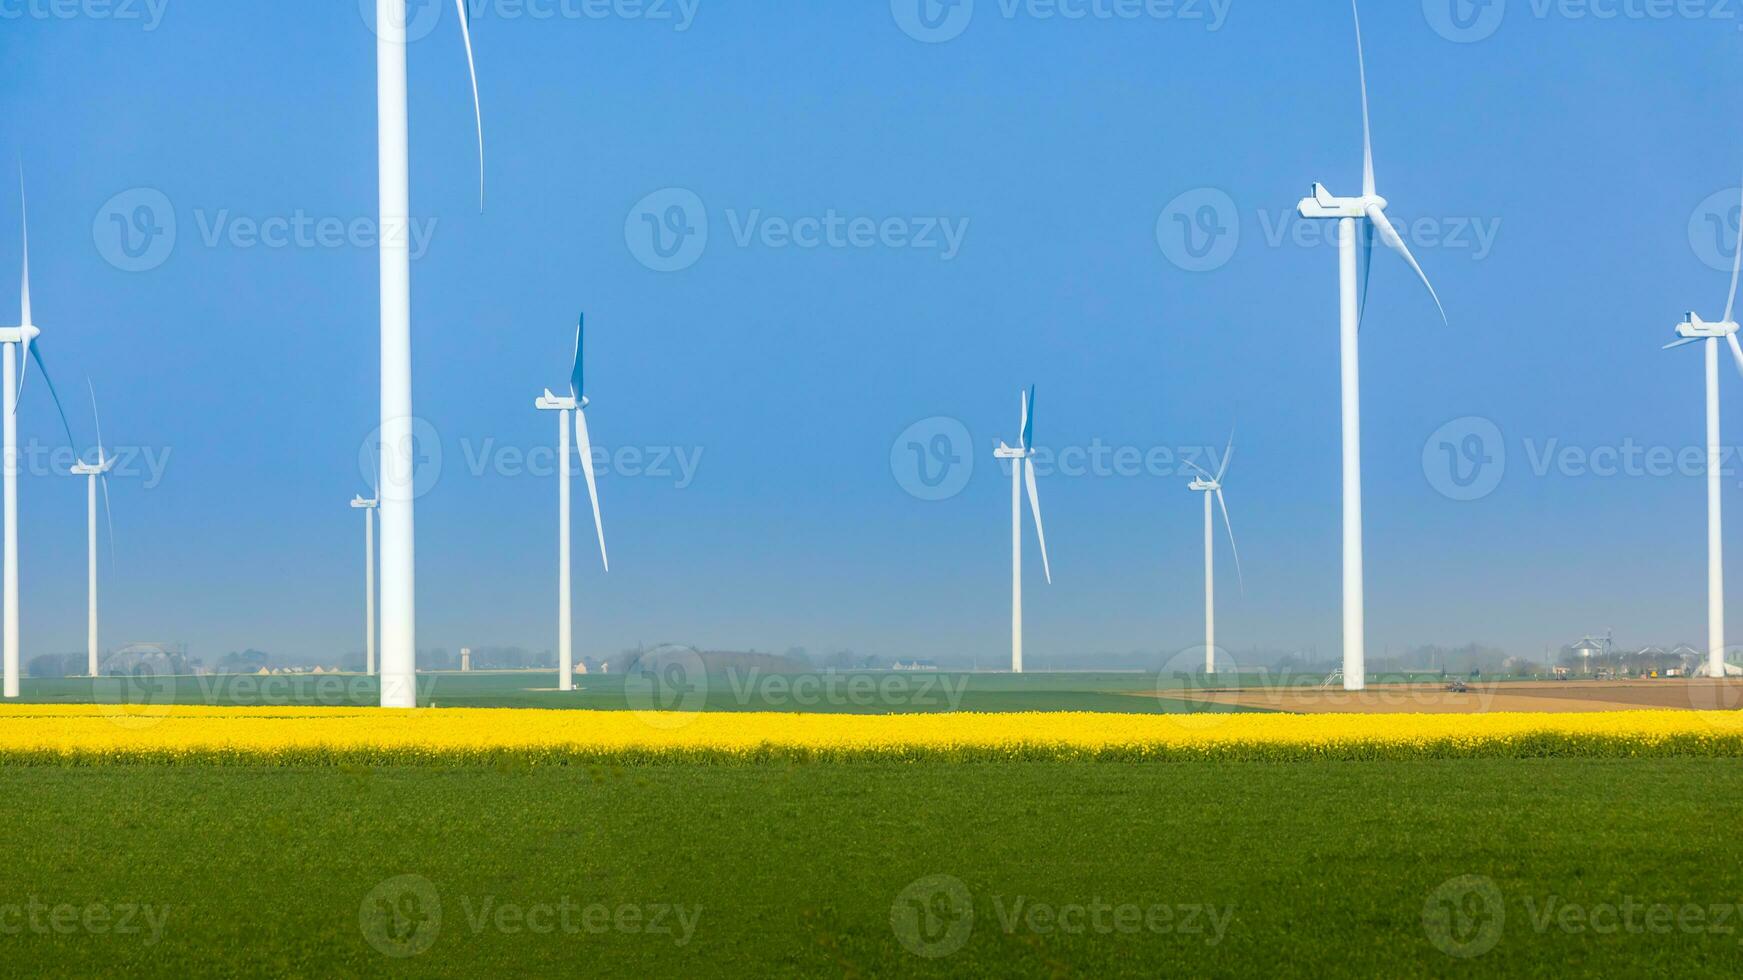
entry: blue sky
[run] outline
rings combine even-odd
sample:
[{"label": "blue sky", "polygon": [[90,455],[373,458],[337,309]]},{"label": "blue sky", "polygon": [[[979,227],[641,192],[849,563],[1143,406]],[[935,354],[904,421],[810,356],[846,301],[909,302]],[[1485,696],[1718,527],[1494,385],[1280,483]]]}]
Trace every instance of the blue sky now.
[{"label": "blue sky", "polygon": [[[1314,179],[1351,194],[1360,182],[1360,131],[1352,32],[1345,3],[1049,4],[980,0],[926,29],[910,4],[479,2],[473,24],[488,145],[488,209],[479,215],[469,87],[452,9],[411,49],[413,211],[429,239],[414,267],[415,403],[442,443],[441,470],[418,505],[420,646],[553,645],[555,480],[515,462],[556,437],[532,398],[565,379],[574,313],[588,311],[593,439],[615,456],[600,480],[614,571],[601,575],[584,525],[576,530],[578,650],[597,656],[643,641],[962,658],[1008,656],[1008,490],[991,448],[1016,436],[1018,389],[1039,386],[1037,441],[1066,467],[1041,479],[1056,584],[1042,586],[1031,543],[1026,612],[1030,661],[1058,665],[1100,651],[1174,651],[1201,641],[1201,513],[1172,454],[1240,435],[1227,489],[1246,566],[1244,596],[1221,553],[1219,638],[1227,647],[1339,647],[1336,257],[1319,227],[1299,227],[1292,207]],[[1477,640],[1525,654],[1607,626],[1624,642],[1702,642],[1704,493],[1694,473],[1600,475],[1607,450],[1696,447],[1702,440],[1699,353],[1656,351],[1687,308],[1720,314],[1727,282],[1713,218],[1730,223],[1743,154],[1735,92],[1743,10],[1717,0],[1697,18],[1524,0],[1449,14],[1444,0],[1365,9],[1379,180],[1451,312],[1446,329],[1401,262],[1379,254],[1363,348],[1370,649]],[[36,317],[63,392],[95,381],[110,443],[151,450],[115,488],[117,555],[105,592],[105,640],[184,640],[208,658],[244,645],[317,658],[360,647],[359,449],[377,415],[374,40],[357,4],[0,0],[0,160],[23,159],[30,183]],[[31,474],[22,488],[26,655],[83,648],[83,492],[71,478]],[[972,468],[948,500],[919,499],[905,431],[966,436]],[[1487,432],[1507,454],[1492,491],[1473,501],[1423,457]],[[1743,461],[1727,482],[1736,623],[1743,615]],[[25,392],[23,438],[58,444],[41,389]],[[17,269],[18,202],[0,191],[0,269]],[[1727,442],[1743,444],[1743,383],[1726,367]],[[690,250],[661,258],[644,218],[689,231]]]}]

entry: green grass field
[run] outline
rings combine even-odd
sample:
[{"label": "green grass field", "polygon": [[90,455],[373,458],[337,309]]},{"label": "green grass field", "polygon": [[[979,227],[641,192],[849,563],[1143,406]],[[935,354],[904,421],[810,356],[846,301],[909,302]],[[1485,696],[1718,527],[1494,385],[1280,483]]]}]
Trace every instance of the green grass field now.
[{"label": "green grass field", "polygon": [[1743,966],[1743,843],[1730,829],[1743,802],[1743,769],[1732,760],[1556,760],[1391,763],[1217,764],[1046,763],[444,768],[1,767],[0,945],[9,975],[158,974],[295,974],[928,975],[1736,975]]},{"label": "green grass field", "polygon": [[[1206,684],[1203,678],[1131,672],[1038,674],[853,672],[836,674],[785,674],[754,672],[716,673],[697,686],[697,700],[671,705],[693,710],[888,713],[959,711],[997,713],[1023,711],[1079,711],[1133,713],[1201,710],[1168,693]],[[379,702],[378,681],[361,675],[226,675],[194,677],[26,679],[19,703],[75,703],[198,704],[218,706],[368,706]],[[419,675],[419,704],[447,707],[518,707],[614,710],[654,708],[648,684],[626,675],[597,675],[580,679],[577,692],[556,692],[557,674],[553,671]],[[1318,684],[1318,677],[1283,679],[1228,675],[1216,678],[1217,685]],[[682,701],[682,695],[662,688],[659,696]]]}]

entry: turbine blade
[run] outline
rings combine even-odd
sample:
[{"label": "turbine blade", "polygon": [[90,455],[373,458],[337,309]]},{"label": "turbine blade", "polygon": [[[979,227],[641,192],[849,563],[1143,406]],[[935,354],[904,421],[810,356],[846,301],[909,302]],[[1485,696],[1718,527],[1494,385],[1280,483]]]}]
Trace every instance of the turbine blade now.
[{"label": "turbine blade", "polygon": [[94,389],[94,384],[88,376],[87,383],[92,405],[98,452],[97,465],[100,469],[97,477],[101,484],[110,545],[110,555],[112,566],[114,561],[114,545],[115,541],[112,510],[106,465],[108,461],[101,430],[100,415]]},{"label": "turbine blade", "polygon": [[1046,580],[1051,585],[1050,568],[1033,464],[1031,460],[1020,460],[1019,463],[1024,465],[1027,493],[1036,528]]},{"label": "turbine blade", "polygon": [[1231,430],[1231,435],[1220,466],[1214,481],[1220,483],[1226,473],[1232,459],[1233,445],[1235,434]]},{"label": "turbine blade", "polygon": [[94,385],[88,376],[87,382],[90,395],[97,440],[98,456],[98,466],[102,465],[106,459],[101,429],[100,418],[97,401],[94,391]]},{"label": "turbine blade", "polygon": [[1361,256],[1361,282],[1358,303],[1358,330],[1365,321],[1365,311],[1371,280],[1371,270],[1374,241],[1374,229],[1370,222],[1361,222],[1361,239],[1359,244]]},{"label": "turbine blade", "polygon": [[484,210],[485,185],[484,140],[482,129],[481,104],[475,60],[469,25],[466,0],[455,0],[470,74],[474,102],[480,177],[480,212]]},{"label": "turbine blade", "polygon": [[1743,211],[1740,211],[1739,232],[1736,252],[1734,256],[1732,276],[1729,296],[1723,321],[1732,322],[1738,290],[1740,274],[1743,274]]},{"label": "turbine blade", "polygon": [[365,454],[369,460],[369,466],[372,482],[373,499],[379,502],[380,498],[379,488],[380,456],[382,445],[378,433],[374,439],[375,445],[368,447],[369,451]]},{"label": "turbine blade", "polygon": [[1244,595],[1244,577],[1239,554],[1223,491],[1219,488],[1216,492],[1216,498],[1223,515],[1225,527],[1231,544],[1231,548],[1236,566],[1241,589]]},{"label": "turbine blade", "polygon": [[[23,169],[20,165],[21,224],[23,248],[21,282],[21,328],[33,326],[30,284],[28,218],[28,204]],[[18,385],[11,411],[15,414],[22,395],[24,381],[28,374],[30,342],[28,330],[23,330],[21,343]]]},{"label": "turbine blade", "polygon": [[596,484],[596,477],[591,452],[591,441],[584,410],[576,409],[575,414],[576,418],[575,434],[584,477],[588,491],[605,570],[609,572],[609,562],[607,554]]},{"label": "turbine blade", "polygon": [[1032,416],[1034,393],[1034,389],[1032,385],[1030,390],[1022,394],[1022,410],[1021,447],[1025,452],[1033,449],[1033,420]]},{"label": "turbine blade", "polygon": [[1733,333],[1727,336],[1727,341],[1736,364],[1740,373],[1743,374],[1743,344],[1740,344],[1737,334]]},{"label": "turbine blade", "polygon": [[29,265],[30,253],[28,227],[28,209],[23,170],[20,166],[19,180],[20,184],[23,251],[21,283],[21,326],[29,326],[33,324],[30,285],[30,270]]},{"label": "turbine blade", "polygon": [[1664,345],[1660,350],[1669,350],[1697,343],[1699,342],[1701,338],[1681,338]]},{"label": "turbine blade", "polygon": [[1374,225],[1382,241],[1400,254],[1416,273],[1431,295],[1444,323],[1450,325],[1444,307],[1426,274],[1385,214],[1378,206],[1370,204],[1365,210],[1370,220]]},{"label": "turbine blade", "polygon": [[1215,478],[1210,472],[1203,467],[1189,460],[1182,458],[1181,463],[1194,471],[1203,476],[1206,480],[1214,482]]},{"label": "turbine blade", "polygon": [[579,398],[584,394],[583,357],[583,337],[585,317],[584,313],[578,320],[571,376],[571,397]]},{"label": "turbine blade", "polygon": [[69,446],[77,447],[78,443],[72,432],[70,422],[40,353],[40,345],[29,345],[29,354],[36,362],[40,372],[44,377],[44,382],[48,387],[67,436]]},{"label": "turbine blade", "polygon": [[1365,68],[1365,57],[1358,6],[1356,0],[1351,0],[1355,24],[1359,71],[1360,75],[1363,119],[1364,161],[1363,192],[1364,196],[1373,197],[1376,193],[1376,180],[1374,171],[1367,76]]},{"label": "turbine blade", "polygon": [[102,489],[110,546],[110,555],[112,567],[114,563],[115,551],[115,540],[114,527],[107,473],[106,471],[97,475]]},{"label": "turbine blade", "polygon": [[27,331],[22,331],[20,342],[20,358],[18,382],[12,407],[12,413],[16,414],[18,406],[22,401],[25,382],[28,376],[28,369],[31,355],[34,349]]}]

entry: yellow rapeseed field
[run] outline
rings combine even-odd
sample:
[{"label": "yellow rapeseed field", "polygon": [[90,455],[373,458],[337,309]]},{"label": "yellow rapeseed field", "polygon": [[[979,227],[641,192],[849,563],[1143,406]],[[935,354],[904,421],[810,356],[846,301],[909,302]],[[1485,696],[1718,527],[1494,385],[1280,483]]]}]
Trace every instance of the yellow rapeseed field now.
[{"label": "yellow rapeseed field", "polygon": [[399,712],[370,709],[76,706],[0,706],[0,762],[21,763],[132,761],[228,761],[246,763],[432,763],[515,759],[534,762],[704,760],[728,763],[761,759],[957,759],[1086,758],[1116,760],[1242,759],[1264,761],[1315,759],[1692,755],[1743,757],[1743,713],[1671,711],[1559,714],[1274,715],[1260,714],[1131,715],[1082,713],[861,715],[772,713],[674,713],[508,709],[423,709]]}]

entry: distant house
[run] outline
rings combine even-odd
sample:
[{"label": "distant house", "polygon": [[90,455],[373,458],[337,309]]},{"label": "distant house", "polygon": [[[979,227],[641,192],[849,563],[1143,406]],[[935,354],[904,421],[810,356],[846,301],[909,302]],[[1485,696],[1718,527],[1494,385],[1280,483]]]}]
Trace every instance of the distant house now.
[{"label": "distant house", "polygon": [[939,667],[935,662],[918,660],[904,662],[896,661],[891,668],[896,671],[939,671]]}]

